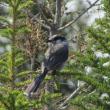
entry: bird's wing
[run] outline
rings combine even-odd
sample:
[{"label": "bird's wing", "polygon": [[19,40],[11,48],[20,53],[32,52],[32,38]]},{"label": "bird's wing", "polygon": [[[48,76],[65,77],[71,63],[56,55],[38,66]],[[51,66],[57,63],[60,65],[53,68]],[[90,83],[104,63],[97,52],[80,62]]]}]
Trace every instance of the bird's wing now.
[{"label": "bird's wing", "polygon": [[49,55],[47,59],[46,58],[44,63],[46,68],[47,67],[49,70],[55,70],[59,68],[60,68],[60,65],[61,67],[63,63],[67,60],[68,56],[68,49],[66,48],[62,48],[64,47],[60,48],[55,51]]}]

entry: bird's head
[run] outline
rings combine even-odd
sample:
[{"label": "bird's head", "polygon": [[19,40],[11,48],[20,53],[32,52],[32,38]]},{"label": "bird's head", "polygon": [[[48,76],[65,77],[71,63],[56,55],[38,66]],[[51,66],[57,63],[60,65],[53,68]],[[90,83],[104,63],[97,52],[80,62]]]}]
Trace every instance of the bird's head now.
[{"label": "bird's head", "polygon": [[53,36],[48,39],[48,43],[59,43],[66,42],[66,38],[60,35],[55,35]]}]

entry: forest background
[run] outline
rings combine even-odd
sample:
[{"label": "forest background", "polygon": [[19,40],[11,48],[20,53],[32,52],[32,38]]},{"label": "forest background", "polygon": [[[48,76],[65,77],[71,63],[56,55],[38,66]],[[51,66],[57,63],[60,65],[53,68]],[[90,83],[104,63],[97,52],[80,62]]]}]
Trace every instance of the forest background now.
[{"label": "forest background", "polygon": [[[109,110],[110,106],[110,55],[110,0],[61,0],[0,0],[0,110]],[[40,74],[40,69],[41,63],[44,57],[45,50],[47,49],[47,42],[48,37],[55,34],[61,34],[66,37],[69,43],[69,57],[67,62],[64,68],[55,75],[48,75],[43,82],[37,93],[33,97],[32,99],[27,98],[24,93],[28,84],[31,83],[35,76]]]}]

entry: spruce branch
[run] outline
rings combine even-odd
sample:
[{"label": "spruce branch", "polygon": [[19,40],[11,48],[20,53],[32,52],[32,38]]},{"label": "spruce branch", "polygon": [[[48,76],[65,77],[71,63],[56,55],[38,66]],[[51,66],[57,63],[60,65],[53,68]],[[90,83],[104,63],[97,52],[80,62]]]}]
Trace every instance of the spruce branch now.
[{"label": "spruce branch", "polygon": [[0,103],[2,103],[8,110],[9,108],[9,106],[7,102],[4,98],[2,94],[0,94]]},{"label": "spruce branch", "polygon": [[13,29],[12,37],[12,41],[11,54],[11,58],[12,64],[10,70],[11,68],[12,80],[12,89],[14,89],[15,85],[14,81],[15,79],[15,47],[16,39],[15,41],[16,33],[16,19],[17,21],[16,12],[16,7],[13,7],[13,13],[12,20],[13,18],[12,31]]}]

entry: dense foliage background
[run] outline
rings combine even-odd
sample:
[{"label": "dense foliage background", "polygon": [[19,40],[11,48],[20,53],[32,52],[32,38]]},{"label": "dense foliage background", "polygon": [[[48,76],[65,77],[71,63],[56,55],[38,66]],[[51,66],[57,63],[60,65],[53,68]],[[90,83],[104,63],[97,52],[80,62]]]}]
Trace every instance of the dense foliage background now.
[{"label": "dense foliage background", "polygon": [[[58,0],[0,0],[0,110],[59,110],[63,109],[68,110],[109,110],[110,106],[110,68],[110,18],[110,0],[97,0],[92,3],[91,1],[87,0],[86,3],[82,0],[71,0],[67,1],[67,0],[62,1]],[[64,69],[59,72],[55,75],[48,75],[45,79],[38,91],[33,97],[32,99],[27,98],[24,93],[28,84],[33,80],[36,75],[40,74],[40,67],[42,60],[44,57],[44,53],[47,48],[47,42],[48,36],[58,33],[64,35],[68,40],[70,47],[69,58],[66,64]],[[97,12],[104,11],[104,16],[96,19],[92,25],[88,24],[92,13],[90,10],[94,7],[96,7],[94,12],[99,11]],[[73,6],[71,9],[71,4],[76,2],[76,6],[73,10]]]}]

